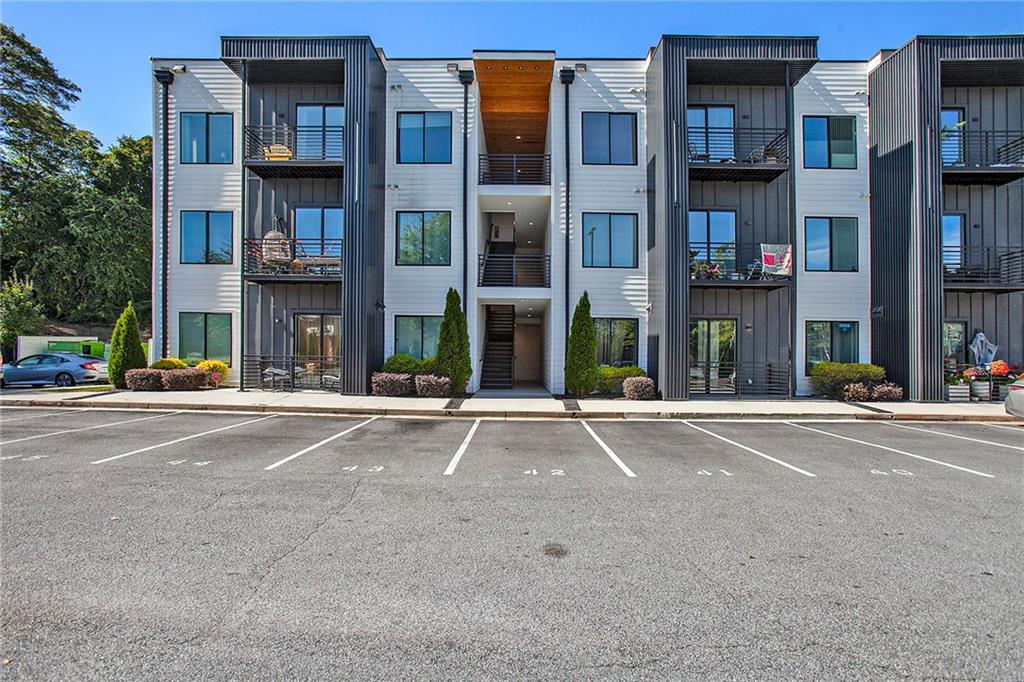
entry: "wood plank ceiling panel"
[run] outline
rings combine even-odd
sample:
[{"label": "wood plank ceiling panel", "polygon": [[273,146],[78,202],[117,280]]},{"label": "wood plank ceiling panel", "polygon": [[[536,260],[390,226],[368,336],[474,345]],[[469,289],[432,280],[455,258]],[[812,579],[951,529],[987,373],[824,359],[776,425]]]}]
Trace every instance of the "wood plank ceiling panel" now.
[{"label": "wood plank ceiling panel", "polygon": [[546,140],[550,90],[553,71],[553,60],[499,60],[479,59],[474,61],[480,95],[480,105],[488,154],[543,154]]}]

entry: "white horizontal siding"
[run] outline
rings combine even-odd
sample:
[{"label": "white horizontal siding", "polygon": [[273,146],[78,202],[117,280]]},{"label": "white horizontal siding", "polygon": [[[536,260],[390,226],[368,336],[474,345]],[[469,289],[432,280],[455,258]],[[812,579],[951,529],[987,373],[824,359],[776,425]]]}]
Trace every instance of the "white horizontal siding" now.
[{"label": "white horizontal siding", "polygon": [[[861,361],[870,362],[870,223],[867,88],[867,66],[866,62],[846,63],[823,62],[816,65],[794,88],[795,136],[794,180],[796,188],[797,324],[795,355],[798,394],[809,395],[811,388],[805,373],[805,321],[855,321],[859,323],[859,352]],[[859,271],[855,273],[809,272],[805,271],[805,219],[809,217],[853,217],[858,219]],[[803,164],[803,118],[807,115],[852,115],[857,117],[857,168],[852,170],[828,169],[804,169]]]}]

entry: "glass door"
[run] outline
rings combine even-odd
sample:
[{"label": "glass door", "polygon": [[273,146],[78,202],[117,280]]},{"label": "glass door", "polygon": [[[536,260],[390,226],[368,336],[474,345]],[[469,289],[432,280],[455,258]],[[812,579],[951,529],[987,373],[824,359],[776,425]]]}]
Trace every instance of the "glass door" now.
[{"label": "glass door", "polygon": [[295,314],[294,319],[294,371],[297,385],[301,385],[307,388],[336,388],[340,383],[341,327],[341,316],[337,314]]},{"label": "glass door", "polygon": [[944,270],[949,274],[956,274],[964,264],[964,214],[942,214],[942,261]]},{"label": "glass door", "polygon": [[343,105],[302,104],[297,106],[296,146],[296,158],[311,160],[340,160],[342,156],[343,128],[345,115]]},{"label": "glass door", "polygon": [[691,277],[699,279],[720,279],[727,278],[736,272],[736,213],[732,211],[710,210],[691,210],[688,214],[688,238],[691,263]]},{"label": "glass door", "polygon": [[697,105],[688,107],[687,112],[688,141],[691,161],[721,161],[736,159],[735,146],[734,111],[730,106]]},{"label": "glass door", "polygon": [[690,390],[691,394],[735,394],[737,370],[736,355],[736,335],[737,321],[733,319],[691,319],[690,324],[689,362]]},{"label": "glass door", "polygon": [[295,212],[295,228],[296,252],[304,256],[331,258],[331,262],[325,262],[324,266],[331,265],[339,267],[343,244],[343,209],[339,207],[296,207]]},{"label": "glass door", "polygon": [[964,165],[964,134],[965,122],[963,109],[955,108],[941,109],[940,118],[940,150],[943,166],[957,166]]}]

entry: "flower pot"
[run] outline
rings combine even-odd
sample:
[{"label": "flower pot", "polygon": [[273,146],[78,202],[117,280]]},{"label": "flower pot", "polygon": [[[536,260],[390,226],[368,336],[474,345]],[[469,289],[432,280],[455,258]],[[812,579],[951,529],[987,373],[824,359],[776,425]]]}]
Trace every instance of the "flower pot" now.
[{"label": "flower pot", "polygon": [[951,384],[947,386],[947,400],[951,402],[969,402],[971,387],[967,384]]},{"label": "flower pot", "polygon": [[970,388],[971,396],[983,400],[991,400],[991,381],[987,380],[981,381],[971,381]]}]

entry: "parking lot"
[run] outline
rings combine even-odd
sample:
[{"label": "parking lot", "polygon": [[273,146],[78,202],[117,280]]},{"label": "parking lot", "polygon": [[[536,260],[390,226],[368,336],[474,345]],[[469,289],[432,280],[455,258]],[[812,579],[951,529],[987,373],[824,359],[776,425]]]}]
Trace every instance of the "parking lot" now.
[{"label": "parking lot", "polygon": [[823,421],[480,421],[258,414],[2,408],[0,412],[0,484],[4,671],[16,677],[502,677],[661,677],[848,678],[937,677],[1012,679],[1024,668],[1024,513],[1024,428],[1011,424]]}]

